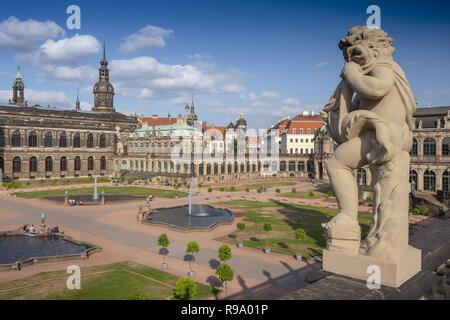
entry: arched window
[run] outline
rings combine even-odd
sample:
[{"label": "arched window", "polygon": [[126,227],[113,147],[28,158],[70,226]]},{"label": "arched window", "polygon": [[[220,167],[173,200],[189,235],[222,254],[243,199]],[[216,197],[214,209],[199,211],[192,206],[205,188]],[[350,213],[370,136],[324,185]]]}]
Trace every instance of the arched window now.
[{"label": "arched window", "polygon": [[21,171],[21,158],[17,156],[18,157],[14,157],[12,161],[13,163],[13,173],[20,173]]},{"label": "arched window", "polygon": [[431,138],[426,138],[424,141],[424,147],[423,145],[424,151],[424,155],[427,156],[432,156],[436,155],[436,144],[435,139]]},{"label": "arched window", "polygon": [[303,172],[305,171],[305,165],[304,161],[299,161],[298,164],[298,171]]},{"label": "arched window", "polygon": [[450,172],[447,170],[443,173],[442,178],[442,190],[445,191],[450,191]]},{"label": "arched window", "polygon": [[357,170],[357,181],[358,185],[362,186],[367,184],[367,179],[366,170],[362,168],[361,168]]},{"label": "arched window", "polygon": [[29,171],[30,173],[34,173],[37,172],[38,164],[37,158],[33,156],[33,157],[30,158],[29,163]]},{"label": "arched window", "polygon": [[45,171],[48,172],[52,172],[53,170],[53,159],[49,156],[50,157],[46,157],[45,162]]},{"label": "arched window", "polygon": [[414,137],[413,140],[413,142],[412,147],[410,151],[410,155],[413,156],[417,156],[418,152],[417,151],[417,141]]},{"label": "arched window", "polygon": [[286,171],[286,163],[285,161],[281,161],[280,164],[280,168],[279,170],[283,172]]},{"label": "arched window", "polygon": [[446,137],[442,142],[442,155],[445,156],[450,156],[450,137]]},{"label": "arched window", "polygon": [[90,171],[94,170],[94,159],[91,155],[89,158],[88,156],[88,170]]},{"label": "arched window", "polygon": [[73,147],[75,148],[79,148],[81,147],[81,143],[80,134],[78,133],[76,133],[73,138]]},{"label": "arched window", "polygon": [[37,135],[35,131],[33,131],[29,133],[28,140],[28,147],[37,147]]},{"label": "arched window", "polygon": [[105,134],[101,134],[99,138],[99,147],[102,148],[106,148],[106,138]]},{"label": "arched window", "polygon": [[53,147],[52,137],[52,133],[51,132],[47,132],[46,134],[45,132],[44,143],[44,147],[49,148]]},{"label": "arched window", "polygon": [[21,145],[21,134],[19,130],[14,130],[11,136],[11,146],[14,147],[20,147]]},{"label": "arched window", "polygon": [[66,148],[67,146],[67,134],[64,132],[62,132],[59,137],[59,147],[62,148]]},{"label": "arched window", "polygon": [[[3,174],[4,172],[4,158],[2,157],[0,157],[0,171],[1,169]],[[0,178],[2,178],[1,175]]]},{"label": "arched window", "polygon": [[107,168],[107,161],[105,156],[102,156],[100,160],[100,170],[106,170]]},{"label": "arched window", "polygon": [[435,187],[436,181],[435,173],[433,171],[427,170],[424,174],[424,190],[427,191],[435,191]]},{"label": "arched window", "polygon": [[61,156],[60,163],[60,171],[62,172],[66,172],[67,170],[67,157],[63,156],[62,158]]},{"label": "arched window", "polygon": [[94,147],[94,143],[93,134],[91,133],[90,132],[87,136],[87,148],[92,148]]},{"label": "arched window", "polygon": [[296,168],[295,163],[295,161],[290,161],[289,164],[289,171],[291,172],[295,172],[295,166]]},{"label": "arched window", "polygon": [[5,145],[5,138],[4,131],[2,130],[0,130],[0,147],[4,147]]},{"label": "arched window", "polygon": [[415,190],[417,190],[417,186],[418,176],[416,171],[414,170],[410,170],[409,182],[411,183],[411,187]]},{"label": "arched window", "polygon": [[76,158],[75,156],[74,163],[74,170],[76,171],[80,171],[81,169],[81,159],[78,155]]}]

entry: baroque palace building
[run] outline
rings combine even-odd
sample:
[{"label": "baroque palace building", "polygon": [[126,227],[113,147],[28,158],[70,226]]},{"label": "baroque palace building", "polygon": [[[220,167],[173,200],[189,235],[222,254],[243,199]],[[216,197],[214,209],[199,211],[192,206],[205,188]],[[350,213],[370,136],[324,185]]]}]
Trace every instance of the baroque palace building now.
[{"label": "baroque palace building", "polygon": [[91,111],[81,111],[79,97],[74,110],[51,108],[37,105],[29,106],[26,100],[25,87],[19,68],[14,83],[12,93],[12,100],[7,104],[0,105],[0,168],[1,174],[0,179],[12,179],[19,180],[103,176],[112,176],[116,170],[113,166],[113,160],[117,152],[123,152],[124,147],[122,141],[138,127],[137,118],[115,112],[113,100],[115,90],[109,80],[109,71],[104,48],[99,70],[99,80],[93,87],[94,105]]}]

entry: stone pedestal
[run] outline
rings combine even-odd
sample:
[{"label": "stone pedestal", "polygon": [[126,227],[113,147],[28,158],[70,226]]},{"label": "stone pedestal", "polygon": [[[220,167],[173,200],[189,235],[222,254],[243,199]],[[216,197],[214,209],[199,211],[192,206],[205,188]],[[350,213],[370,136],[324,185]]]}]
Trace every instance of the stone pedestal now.
[{"label": "stone pedestal", "polygon": [[410,246],[405,255],[399,259],[397,263],[391,262],[383,262],[369,256],[360,254],[354,255],[348,255],[328,250],[323,250],[323,270],[337,274],[359,279],[365,281],[366,281],[370,275],[367,271],[367,268],[372,265],[379,266],[381,273],[381,285],[397,288],[401,286],[405,282],[416,274],[421,270],[421,251]]}]

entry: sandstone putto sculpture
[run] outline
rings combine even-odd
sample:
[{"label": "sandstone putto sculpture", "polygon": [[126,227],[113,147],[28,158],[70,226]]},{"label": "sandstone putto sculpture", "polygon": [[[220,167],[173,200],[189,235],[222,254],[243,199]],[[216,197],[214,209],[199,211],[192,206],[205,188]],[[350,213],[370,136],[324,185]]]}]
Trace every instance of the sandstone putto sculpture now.
[{"label": "sandstone putto sculpture", "polygon": [[[341,75],[341,81],[322,113],[328,125],[329,134],[339,146],[327,164],[328,174],[338,202],[339,212],[333,219],[324,225],[328,248],[324,252],[324,270],[362,279],[368,279],[367,267],[375,265],[381,268],[381,284],[397,287],[420,270],[420,251],[409,246],[408,228],[409,198],[409,152],[412,146],[412,131],[415,126],[413,115],[416,109],[416,102],[403,70],[393,59],[394,48],[392,39],[382,30],[365,27],[353,27],[339,43],[345,62]],[[368,164],[372,173],[373,201],[373,221],[369,232],[365,239],[361,240],[361,231],[358,221],[358,189],[354,171]]]}]

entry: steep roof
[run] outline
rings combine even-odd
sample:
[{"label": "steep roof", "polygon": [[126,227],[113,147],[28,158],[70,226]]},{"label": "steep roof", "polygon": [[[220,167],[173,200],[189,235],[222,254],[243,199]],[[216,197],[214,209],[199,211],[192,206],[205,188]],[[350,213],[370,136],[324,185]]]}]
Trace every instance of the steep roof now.
[{"label": "steep roof", "polygon": [[176,124],[177,122],[177,118],[175,117],[161,117],[154,116],[150,117],[144,117],[142,118],[142,122],[148,126],[152,126],[169,125]]}]

